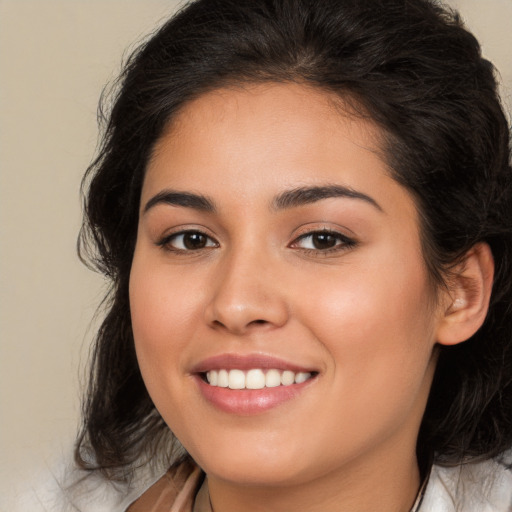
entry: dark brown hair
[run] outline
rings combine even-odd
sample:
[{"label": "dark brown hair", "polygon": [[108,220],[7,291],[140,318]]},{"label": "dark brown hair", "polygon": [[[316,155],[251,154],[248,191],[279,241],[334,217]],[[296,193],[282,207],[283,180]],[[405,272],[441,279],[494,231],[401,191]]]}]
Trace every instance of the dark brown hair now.
[{"label": "dark brown hair", "polygon": [[440,347],[439,363],[418,440],[419,459],[451,464],[469,458],[492,457],[512,445],[512,175],[510,164],[509,128],[497,95],[493,66],[481,56],[479,44],[453,12],[430,0],[198,0],[187,5],[133,54],[120,77],[111,110],[104,118],[105,127],[99,155],[85,176],[85,216],[79,244],[81,256],[111,280],[111,289],[105,303],[107,311],[94,348],[89,386],[84,405],[83,427],[76,446],[76,458],[81,467],[100,468],[107,476],[121,478],[135,461],[143,461],[159,452],[171,456],[172,435],[157,412],[145,388],[135,356],[128,295],[129,276],[136,238],[140,192],[148,159],[165,126],[188,101],[209,90],[231,84],[268,81],[305,83],[355,100],[387,135],[386,155],[396,180],[413,194],[421,217],[424,256],[435,284],[441,285],[449,270],[477,242],[489,243],[495,260],[496,272],[489,313],[483,326],[470,340],[453,347]]}]

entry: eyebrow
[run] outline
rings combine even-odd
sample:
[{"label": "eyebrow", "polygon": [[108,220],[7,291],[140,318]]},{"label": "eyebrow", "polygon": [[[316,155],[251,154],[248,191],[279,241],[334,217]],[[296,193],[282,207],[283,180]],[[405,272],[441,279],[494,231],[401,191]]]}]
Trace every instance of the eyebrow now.
[{"label": "eyebrow", "polygon": [[205,212],[215,212],[216,209],[213,201],[205,196],[188,192],[182,192],[170,190],[163,190],[151,198],[146,204],[143,211],[145,213],[158,204],[165,204],[190,208]]},{"label": "eyebrow", "polygon": [[[337,185],[329,185],[325,186],[317,186],[301,187],[286,191],[276,196],[272,202],[272,209],[279,210],[288,209],[313,203],[324,199],[341,197],[345,198],[363,200],[382,212],[383,210],[379,204],[371,197],[348,187]],[[158,204],[165,204],[190,208],[205,212],[212,213],[216,211],[215,203],[206,196],[189,192],[184,192],[169,190],[163,190],[151,198],[146,204],[143,211],[145,213]]]},{"label": "eyebrow", "polygon": [[357,191],[351,188],[338,185],[323,186],[301,187],[281,193],[272,201],[272,207],[277,210],[287,209],[313,203],[324,199],[341,197],[345,198],[362,200],[370,204],[383,213],[382,207],[371,197],[363,193]]}]

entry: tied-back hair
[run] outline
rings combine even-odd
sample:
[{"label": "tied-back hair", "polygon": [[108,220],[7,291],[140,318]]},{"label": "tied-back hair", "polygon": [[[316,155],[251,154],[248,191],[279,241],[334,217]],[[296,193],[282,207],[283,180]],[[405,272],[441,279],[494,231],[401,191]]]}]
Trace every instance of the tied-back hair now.
[{"label": "tied-back hair", "polygon": [[170,463],[188,455],[176,451],[174,437],[155,408],[145,388],[136,360],[128,296],[129,275],[136,239],[140,194],[146,166],[156,142],[185,104],[211,89],[263,82],[298,83],[335,93],[375,122],[384,133],[384,153],[394,178],[412,194],[419,212],[424,259],[434,286],[443,286],[454,267],[476,243],[487,242],[492,249],[496,271],[489,312],[483,327],[470,339],[453,347],[438,347],[439,359],[433,385],[419,435],[417,451],[421,465],[431,461],[448,465],[497,455],[512,445],[512,177],[509,127],[498,97],[493,65],[482,57],[477,39],[463,27],[458,15],[433,0],[199,0],[186,5],[131,55],[120,76],[112,105],[104,119],[104,131],[99,154],[84,176],[85,214],[78,247],[82,258],[109,278],[112,286],[105,302],[106,315],[93,348],[89,386],[84,403],[82,428],[76,446],[75,459],[82,468],[99,469],[109,478],[125,479],[134,464],[144,464],[159,454]]}]

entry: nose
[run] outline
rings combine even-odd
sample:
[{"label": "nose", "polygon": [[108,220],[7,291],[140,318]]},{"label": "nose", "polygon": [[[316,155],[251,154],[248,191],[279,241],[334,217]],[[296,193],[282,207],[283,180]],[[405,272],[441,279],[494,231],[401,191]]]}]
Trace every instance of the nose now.
[{"label": "nose", "polygon": [[209,300],[205,311],[206,321],[211,327],[218,329],[224,329],[234,334],[241,335],[257,330],[281,327],[288,321],[288,309],[284,291],[280,284],[282,274],[279,270],[278,265],[272,264],[271,259],[261,251],[255,250],[246,250],[233,253],[219,262]]}]

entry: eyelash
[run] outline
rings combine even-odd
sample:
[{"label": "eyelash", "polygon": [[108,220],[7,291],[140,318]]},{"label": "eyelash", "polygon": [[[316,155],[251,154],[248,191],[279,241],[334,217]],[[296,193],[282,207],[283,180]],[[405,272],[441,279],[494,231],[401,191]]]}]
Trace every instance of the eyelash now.
[{"label": "eyelash", "polygon": [[334,252],[338,252],[350,249],[357,245],[356,241],[336,231],[325,229],[316,230],[310,231],[301,235],[292,242],[291,247],[295,246],[298,242],[321,235],[334,238],[336,244],[332,247],[329,247],[325,249],[311,248],[298,248],[309,253],[313,252],[322,255],[326,255]]},{"label": "eyelash", "polygon": [[[324,229],[313,230],[303,234],[296,238],[289,246],[310,254],[313,253],[320,255],[326,255],[335,252],[339,252],[353,248],[357,245],[356,241],[336,231]],[[177,254],[192,254],[207,249],[219,247],[218,242],[208,235],[200,230],[193,229],[176,232],[166,236],[156,243],[157,245],[170,252]],[[206,242],[205,246],[197,248],[187,248],[173,247],[171,243],[180,237],[184,237],[187,235],[198,235],[205,238]],[[320,235],[334,238],[335,242],[334,246],[323,249],[313,248],[298,247],[299,242],[309,239]]]}]

